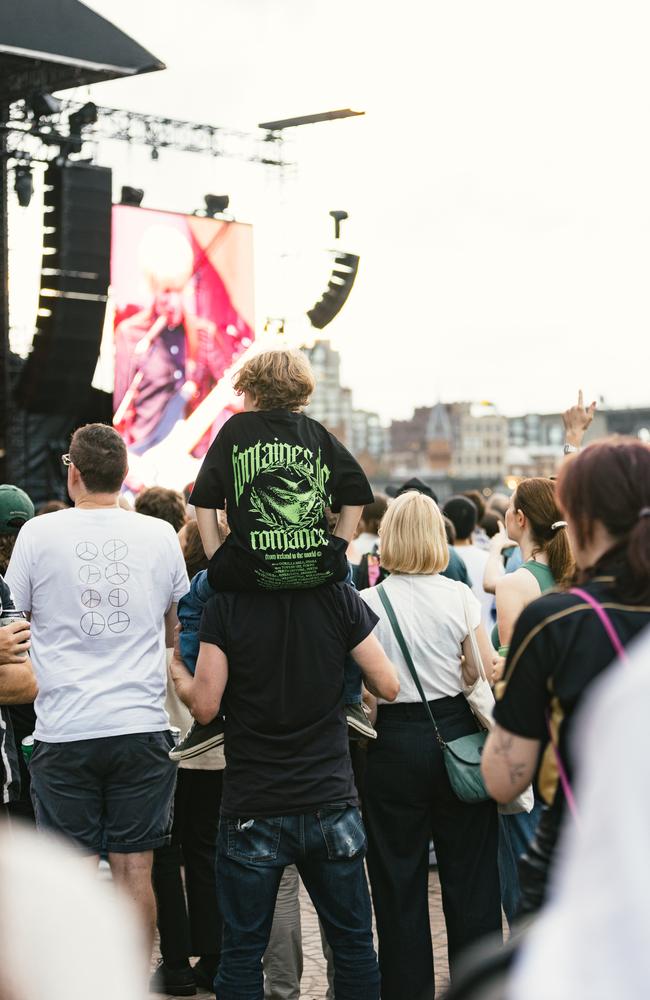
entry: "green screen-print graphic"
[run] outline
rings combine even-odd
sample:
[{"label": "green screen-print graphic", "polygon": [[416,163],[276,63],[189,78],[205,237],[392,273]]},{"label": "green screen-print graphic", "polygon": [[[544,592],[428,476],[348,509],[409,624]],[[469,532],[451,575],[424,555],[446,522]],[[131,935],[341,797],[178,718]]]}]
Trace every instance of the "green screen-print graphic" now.
[{"label": "green screen-print graphic", "polygon": [[329,544],[329,535],[323,524],[325,506],[331,502],[328,488],[330,469],[323,463],[320,451],[315,455],[310,449],[297,445],[290,445],[276,439],[266,444],[259,443],[242,450],[235,444],[232,451],[235,499],[238,505],[248,489],[248,509],[259,526],[250,532],[249,539],[252,550],[265,553],[266,561],[277,562],[274,553],[293,553],[292,559],[316,558],[320,549]]}]

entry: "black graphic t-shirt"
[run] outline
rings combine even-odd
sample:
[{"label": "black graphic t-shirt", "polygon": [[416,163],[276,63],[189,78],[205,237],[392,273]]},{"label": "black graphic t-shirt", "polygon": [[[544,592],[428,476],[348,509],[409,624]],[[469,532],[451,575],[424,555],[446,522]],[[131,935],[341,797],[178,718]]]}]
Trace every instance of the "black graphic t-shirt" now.
[{"label": "black graphic t-shirt", "polygon": [[350,584],[340,584],[298,591],[218,593],[207,602],[201,620],[200,641],[220,646],[228,660],[225,718],[227,760],[221,809],[225,816],[245,819],[312,812],[329,802],[356,804],[357,797],[351,765],[343,697],[345,656],[370,634],[379,620]]},{"label": "black graphic t-shirt", "polygon": [[237,413],[226,422],[207,453],[189,501],[197,507],[226,510],[231,533],[211,561],[207,576],[212,586],[219,591],[262,589],[303,589],[343,580],[347,576],[346,542],[329,534],[324,508],[329,507],[337,514],[343,506],[361,506],[373,501],[372,491],[363,470],[344,446],[319,423],[305,415],[282,410]]}]

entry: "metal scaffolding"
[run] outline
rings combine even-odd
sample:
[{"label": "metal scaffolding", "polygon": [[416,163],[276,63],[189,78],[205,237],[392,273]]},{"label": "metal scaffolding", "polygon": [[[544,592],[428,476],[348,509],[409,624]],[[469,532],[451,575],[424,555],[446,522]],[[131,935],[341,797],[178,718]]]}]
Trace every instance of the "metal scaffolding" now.
[{"label": "metal scaffolding", "polygon": [[80,138],[82,146],[71,151],[84,157],[84,146],[98,140],[118,141],[149,147],[153,159],[157,159],[161,149],[170,149],[202,155],[240,159],[270,167],[285,167],[289,165],[283,158],[283,139],[281,133],[261,129],[251,132],[126,110],[97,106],[97,121],[83,128],[80,137],[70,133],[69,116],[79,111],[85,105],[76,101],[61,101],[60,109],[55,114],[39,118],[34,115],[27,101],[12,103],[9,119],[2,129],[8,133],[8,154],[18,159],[25,158],[49,160],[70,149],[70,145]]}]

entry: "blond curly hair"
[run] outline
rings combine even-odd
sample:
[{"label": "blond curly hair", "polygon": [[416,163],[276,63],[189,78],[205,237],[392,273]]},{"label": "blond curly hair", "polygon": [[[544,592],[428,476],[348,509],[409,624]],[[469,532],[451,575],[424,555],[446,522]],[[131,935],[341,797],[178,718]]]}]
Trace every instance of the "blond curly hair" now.
[{"label": "blond curly hair", "polygon": [[307,405],[316,385],[312,368],[306,356],[301,351],[283,350],[270,350],[256,355],[244,364],[236,376],[233,389],[239,394],[248,391],[254,397],[257,408],[261,410],[279,409],[298,410]]}]

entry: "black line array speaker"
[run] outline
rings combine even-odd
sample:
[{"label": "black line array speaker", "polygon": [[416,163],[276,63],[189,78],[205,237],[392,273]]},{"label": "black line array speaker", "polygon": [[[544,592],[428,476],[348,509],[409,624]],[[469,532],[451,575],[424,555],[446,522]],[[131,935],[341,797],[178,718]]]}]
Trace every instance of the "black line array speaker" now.
[{"label": "black line array speaker", "polygon": [[38,413],[75,414],[89,392],[100,349],[110,274],[110,247],[112,192],[112,171],[106,168],[68,161],[61,164],[51,163],[45,172],[44,239],[38,315],[32,350],[21,373],[16,392],[17,402],[29,411]]},{"label": "black line array speaker", "polygon": [[356,277],[360,258],[356,255],[343,252],[336,255],[334,259],[335,268],[332,272],[327,289],[317,304],[306,313],[312,324],[316,329],[322,329],[333,320],[345,303],[351,291]]}]

